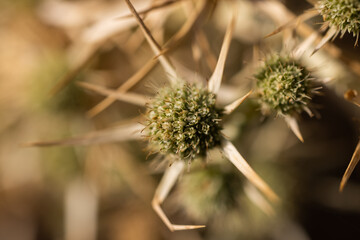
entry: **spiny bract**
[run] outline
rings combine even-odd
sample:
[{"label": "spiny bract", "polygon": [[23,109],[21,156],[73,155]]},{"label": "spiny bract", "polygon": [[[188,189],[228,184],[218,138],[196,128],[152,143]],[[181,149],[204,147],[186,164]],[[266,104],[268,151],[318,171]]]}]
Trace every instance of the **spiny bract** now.
[{"label": "spiny bract", "polygon": [[321,0],[319,6],[319,10],[325,21],[326,21],[332,26],[336,28],[343,34],[346,32],[352,33],[354,37],[359,36],[360,30],[360,0]]},{"label": "spiny bract", "polygon": [[220,145],[221,131],[220,119],[222,115],[223,110],[215,106],[216,98],[215,94],[211,93],[206,89],[197,87],[196,85],[186,84],[179,84],[174,87],[168,87],[162,88],[149,105],[147,113],[147,123],[146,132],[150,140],[151,145],[161,152],[167,154],[176,154],[182,159],[192,159],[198,156],[205,156],[207,150]]},{"label": "spiny bract", "polygon": [[283,57],[276,55],[269,58],[265,61],[264,65],[255,76],[263,110],[267,111],[270,110],[275,110],[279,114],[286,115],[290,115],[295,112],[301,113],[308,104],[311,98],[310,73],[302,66],[294,60],[289,57]]}]

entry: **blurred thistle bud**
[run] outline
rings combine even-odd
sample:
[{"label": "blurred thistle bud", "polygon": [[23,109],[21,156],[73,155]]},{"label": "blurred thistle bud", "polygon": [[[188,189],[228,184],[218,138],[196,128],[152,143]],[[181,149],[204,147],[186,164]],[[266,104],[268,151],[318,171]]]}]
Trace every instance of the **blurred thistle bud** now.
[{"label": "blurred thistle bud", "polygon": [[242,181],[236,173],[222,171],[218,166],[207,166],[206,169],[191,172],[185,175],[179,184],[179,188],[177,196],[177,201],[183,206],[184,206],[188,214],[193,218],[199,221],[204,221],[221,216],[225,216],[237,208],[239,195],[243,193]]},{"label": "blurred thistle bud", "polygon": [[174,87],[166,87],[162,88],[149,105],[147,112],[146,133],[150,140],[151,145],[157,150],[165,154],[173,154],[177,155],[182,159],[187,159],[191,160],[199,156],[205,156],[207,150],[220,145],[222,126],[221,128],[220,120],[223,110],[215,106],[216,99],[216,95],[204,88],[200,88],[194,85],[188,84],[179,84]]},{"label": "blurred thistle bud", "polygon": [[343,36],[347,32],[358,38],[360,31],[360,0],[323,0],[319,2],[319,10],[324,20],[324,21],[328,23],[330,27],[335,27]]},{"label": "blurred thistle bud", "polygon": [[269,217],[249,196],[246,189],[250,184],[238,175],[237,172],[223,164],[219,165],[217,164],[209,165],[203,169],[197,169],[185,174],[180,182],[174,196],[174,200],[177,205],[182,207],[185,211],[187,216],[197,221],[206,223],[209,227],[207,229],[211,234],[220,235],[222,239],[237,239],[241,237],[247,239],[258,235],[262,240],[266,233],[268,233],[275,216]]},{"label": "blurred thistle bud", "polygon": [[284,57],[277,55],[273,55],[266,60],[255,76],[257,82],[258,92],[260,96],[259,100],[262,106],[263,113],[267,113],[271,111],[275,111],[280,115],[284,116],[302,112],[302,111],[307,109],[312,96],[312,91],[313,89],[311,80],[313,79],[309,71],[295,60],[289,57]]}]

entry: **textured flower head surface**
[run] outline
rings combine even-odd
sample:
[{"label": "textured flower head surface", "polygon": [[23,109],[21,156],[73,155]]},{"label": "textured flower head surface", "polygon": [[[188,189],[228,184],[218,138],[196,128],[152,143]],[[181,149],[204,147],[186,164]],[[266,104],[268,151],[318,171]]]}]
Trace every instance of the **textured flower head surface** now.
[{"label": "textured flower head surface", "polygon": [[259,100],[262,106],[262,108],[266,113],[270,110],[275,111],[279,114],[284,115],[291,115],[294,113],[301,113],[308,105],[311,99],[312,86],[310,73],[308,70],[295,60],[289,57],[284,57],[277,55],[273,55],[266,60],[255,76],[257,81],[257,85],[260,96]]},{"label": "textured flower head surface", "polygon": [[319,2],[319,7],[320,13],[323,17],[324,21],[329,23],[330,27],[334,27],[338,29],[338,32],[341,32],[342,35],[347,32],[353,35],[358,37],[360,32],[360,0],[323,0]]},{"label": "textured flower head surface", "polygon": [[223,110],[215,106],[216,96],[205,88],[199,87],[193,84],[180,83],[173,87],[166,87],[162,88],[149,105],[147,113],[147,122],[146,133],[150,140],[150,144],[157,150],[165,154],[176,154],[182,159],[193,159],[198,156],[205,156],[207,150],[220,145],[221,139],[221,129],[220,120]]}]

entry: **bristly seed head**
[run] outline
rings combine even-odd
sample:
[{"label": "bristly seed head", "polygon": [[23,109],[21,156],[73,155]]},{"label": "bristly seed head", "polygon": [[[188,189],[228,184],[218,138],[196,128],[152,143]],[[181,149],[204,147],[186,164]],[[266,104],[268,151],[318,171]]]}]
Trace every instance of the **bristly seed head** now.
[{"label": "bristly seed head", "polygon": [[215,107],[216,95],[203,88],[188,84],[180,84],[174,87],[168,87],[162,88],[149,105],[147,112],[147,122],[146,133],[150,140],[151,146],[157,150],[165,154],[176,154],[182,159],[186,159],[191,160],[199,156],[205,156],[207,150],[220,145],[221,133],[222,128],[220,122],[223,110]]},{"label": "bristly seed head", "polygon": [[323,17],[325,22],[326,21],[332,26],[338,29],[338,30],[342,34],[346,33],[344,32],[352,33],[354,37],[357,36],[358,38],[360,31],[360,0],[323,0],[319,2],[319,7],[320,13]]},{"label": "bristly seed head", "polygon": [[296,112],[300,113],[306,108],[310,101],[311,97],[311,91],[312,89],[310,79],[310,73],[296,61],[288,57],[283,57],[275,55],[267,59],[262,67],[255,76],[260,97],[260,102],[264,111],[274,110],[279,114],[286,115],[290,115]]}]

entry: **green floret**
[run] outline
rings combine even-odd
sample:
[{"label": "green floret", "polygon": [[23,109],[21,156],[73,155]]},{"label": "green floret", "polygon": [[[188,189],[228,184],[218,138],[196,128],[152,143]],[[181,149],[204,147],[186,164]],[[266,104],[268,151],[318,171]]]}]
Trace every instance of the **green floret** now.
[{"label": "green floret", "polygon": [[207,150],[220,145],[221,133],[221,128],[220,119],[222,116],[222,109],[216,108],[215,104],[216,100],[216,96],[207,90],[190,84],[183,84],[172,88],[168,87],[162,88],[149,106],[147,113],[147,126],[146,131],[152,146],[157,150],[165,154],[176,154],[182,159],[192,159],[198,156],[205,156]]},{"label": "green floret", "polygon": [[260,102],[264,110],[274,110],[278,113],[284,115],[290,115],[295,112],[301,113],[311,100],[311,94],[310,73],[305,68],[295,61],[290,58],[282,57],[276,55],[265,61],[264,65],[255,76],[257,83],[258,91],[260,95]]},{"label": "green floret", "polygon": [[321,0],[319,6],[319,10],[325,21],[326,21],[332,26],[336,28],[343,34],[346,32],[352,33],[354,37],[359,35],[360,31],[360,0]]}]

